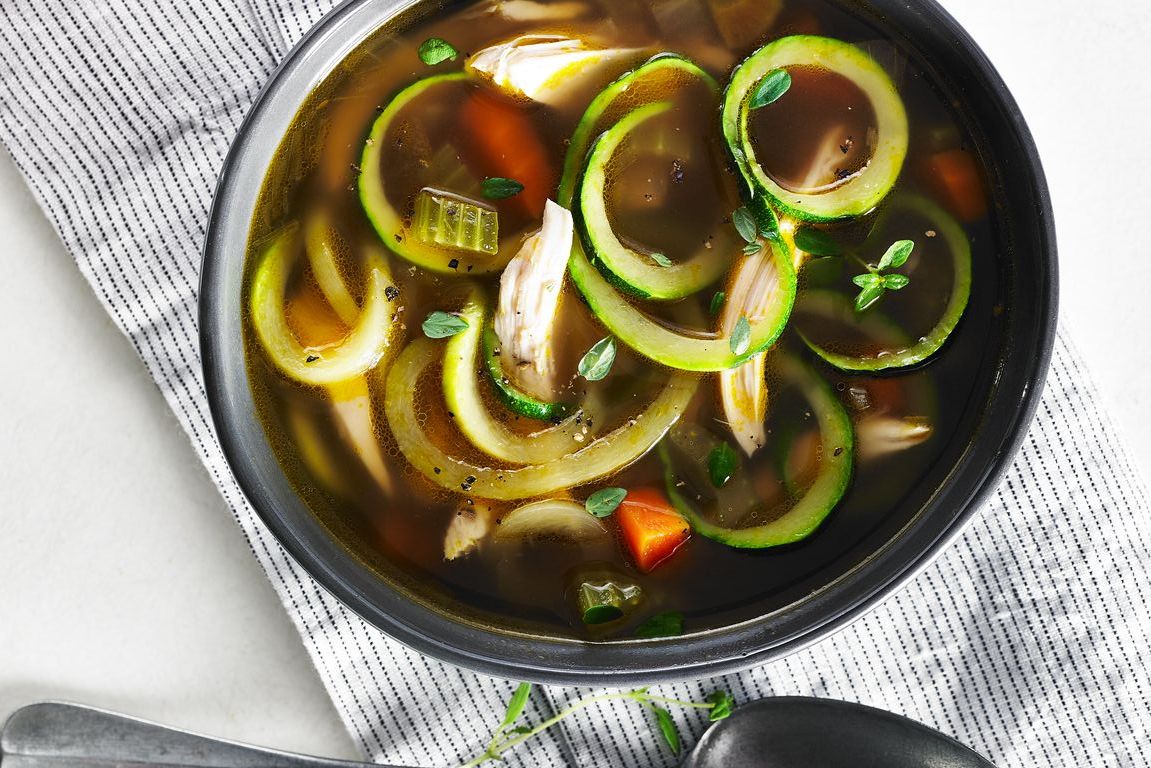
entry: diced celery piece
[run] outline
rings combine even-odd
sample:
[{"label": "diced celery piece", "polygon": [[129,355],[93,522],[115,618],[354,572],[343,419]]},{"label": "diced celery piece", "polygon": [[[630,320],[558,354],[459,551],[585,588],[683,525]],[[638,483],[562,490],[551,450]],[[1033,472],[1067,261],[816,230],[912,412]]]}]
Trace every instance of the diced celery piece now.
[{"label": "diced celery piece", "polygon": [[417,197],[412,230],[415,236],[422,241],[448,248],[495,255],[499,250],[498,231],[498,214],[496,210],[488,206],[448,192],[428,187],[421,190]]}]

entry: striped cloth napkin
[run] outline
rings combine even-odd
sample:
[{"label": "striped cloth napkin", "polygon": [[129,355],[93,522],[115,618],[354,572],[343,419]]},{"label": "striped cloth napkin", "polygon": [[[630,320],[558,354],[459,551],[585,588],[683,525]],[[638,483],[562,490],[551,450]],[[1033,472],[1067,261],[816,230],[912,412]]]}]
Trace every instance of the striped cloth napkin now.
[{"label": "striped cloth napkin", "polygon": [[[514,684],[466,672],[419,656],[374,630],[321,590],[281,549],[252,512],[229,473],[210,422],[198,359],[196,309],[200,248],[217,173],[242,117],[286,50],[333,4],[330,0],[5,0],[0,7],[0,136],[95,292],[136,349],[189,435],[296,625],[334,702],[365,754],[376,760],[428,766],[456,764],[481,750]],[[784,660],[726,679],[663,687],[665,695],[690,699],[722,685],[742,700],[785,693],[850,699],[902,713],[956,736],[1003,766],[1131,766],[1151,763],[1151,655],[1150,520],[1147,494],[1108,421],[1081,362],[1064,334],[1057,344],[1053,371],[1029,437],[1000,489],[961,539],[906,589],[850,628]],[[538,766],[658,766],[672,763],[633,705],[582,713],[510,757],[512,764]],[[585,691],[557,688],[534,695],[528,715],[541,719]],[[684,732],[700,733],[704,723],[690,718],[679,723]]]}]

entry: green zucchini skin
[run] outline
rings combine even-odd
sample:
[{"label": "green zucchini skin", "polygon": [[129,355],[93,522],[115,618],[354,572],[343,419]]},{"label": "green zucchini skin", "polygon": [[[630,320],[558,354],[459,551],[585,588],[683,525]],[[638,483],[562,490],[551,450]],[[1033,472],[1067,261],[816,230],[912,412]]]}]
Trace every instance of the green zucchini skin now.
[{"label": "green zucchini skin", "polygon": [[[567,208],[572,208],[578,184],[589,150],[599,134],[620,118],[633,109],[660,98],[660,93],[666,93],[666,87],[647,93],[648,82],[660,78],[692,80],[701,79],[718,94],[720,86],[711,76],[688,59],[673,53],[660,53],[637,68],[622,75],[602,90],[588,106],[571,137],[557,194],[557,202]],[[609,117],[614,109],[618,113],[613,117]]]},{"label": "green zucchini skin", "polygon": [[[569,153],[564,169],[577,174],[571,193],[574,213],[585,251],[610,282],[621,290],[643,299],[674,300],[694,294],[721,278],[730,264],[709,251],[697,254],[687,261],[665,267],[658,266],[650,256],[627,247],[614,233],[607,211],[606,195],[608,170],[615,153],[631,133],[648,121],[672,109],[673,103],[662,100],[643,103],[632,90],[637,82],[659,78],[678,84],[702,83],[713,94],[718,95],[720,89],[712,77],[687,59],[671,55],[661,55],[609,85],[589,107],[575,133],[573,144],[582,144],[595,134],[603,118],[622,102],[624,96],[638,105],[597,136],[579,173],[575,168],[579,153]],[[561,200],[567,190],[566,179],[561,184]],[[669,94],[665,91],[659,97],[664,100]]]},{"label": "green zucchini skin", "polygon": [[775,266],[782,298],[769,314],[752,324],[750,343],[747,350],[740,355],[732,351],[729,338],[717,336],[707,337],[685,336],[652,319],[617,292],[591,263],[578,245],[573,250],[568,267],[571,278],[600,322],[620,341],[651,360],[671,368],[699,372],[712,372],[734,368],[771,347],[782,333],[789,319],[796,292],[796,275],[791,252],[784,242],[765,239],[764,258],[771,258]]},{"label": "green zucchini skin", "polygon": [[[908,148],[908,123],[905,108],[894,84],[880,65],[859,48],[839,40],[817,36],[798,35],[779,39],[761,48],[736,67],[725,93],[722,111],[722,129],[726,144],[744,184],[751,207],[757,212],[770,205],[798,220],[815,223],[840,221],[865,215],[875,209],[893,188],[901,172]],[[849,79],[862,90],[871,102],[878,120],[878,144],[870,161],[861,173],[829,192],[803,193],[786,190],[773,180],[757,161],[754,147],[748,135],[748,102],[757,85],[769,72],[790,67],[822,67]]]},{"label": "green zucchini skin", "polygon": [[597,424],[602,422],[597,398],[589,397],[580,409],[557,423],[526,434],[512,431],[490,412],[482,396],[481,377],[487,378],[479,358],[484,354],[482,339],[485,329],[490,328],[486,318],[490,313],[482,291],[474,286],[459,315],[469,326],[448,339],[444,346],[442,384],[444,400],[458,429],[479,451],[502,461],[519,465],[539,464],[560,459],[582,447],[576,435],[591,434],[584,423],[594,418]]},{"label": "green zucchini skin", "polygon": [[498,398],[507,408],[520,415],[530,418],[553,423],[559,423],[571,413],[570,405],[562,403],[548,403],[537,399],[523,392],[513,385],[505,374],[498,351],[500,342],[489,322],[484,328],[481,347],[485,370]]},{"label": "green zucchini skin", "polygon": [[[764,238],[765,253],[776,265],[783,299],[772,314],[752,326],[751,342],[747,351],[738,355],[732,352],[729,339],[720,337],[705,338],[685,336],[652,319],[626,299],[591,260],[579,241],[574,245],[568,267],[569,275],[593,313],[618,340],[651,360],[671,368],[699,372],[713,372],[736,367],[772,346],[783,331],[790,316],[797,284],[792,251],[781,237]],[[657,76],[698,77],[701,70],[686,59],[672,54],[661,54],[608,86],[592,101],[581,120],[568,149],[558,202],[571,209],[587,154],[606,118],[652,102],[664,91],[646,88],[648,78]],[[774,213],[767,207],[760,215],[761,231],[774,233],[778,231]]]},{"label": "green zucchini skin", "polygon": [[499,254],[492,256],[452,250],[419,241],[411,233],[407,217],[397,210],[388,199],[382,175],[381,161],[388,131],[396,118],[408,104],[435,89],[442,87],[458,87],[470,81],[470,75],[464,72],[453,72],[424,78],[406,87],[396,95],[374,122],[361,155],[358,188],[361,205],[383,243],[398,256],[423,269],[442,274],[468,274],[473,276],[501,271],[513,254],[502,248]]},{"label": "green zucchini skin", "polygon": [[399,355],[386,377],[383,400],[385,414],[398,448],[415,470],[434,484],[457,493],[464,486],[475,498],[508,501],[548,497],[566,489],[583,486],[614,475],[650,452],[679,420],[697,393],[700,378],[679,372],[671,372],[660,392],[641,413],[576,451],[556,460],[519,467],[497,467],[448,454],[426,435],[412,384],[442,357],[442,349],[431,339],[420,337],[410,342]]},{"label": "green zucchini skin", "polygon": [[695,532],[731,547],[745,549],[762,549],[799,543],[813,534],[841,501],[851,483],[854,469],[854,430],[850,417],[830,386],[818,373],[794,357],[779,356],[772,364],[782,378],[804,394],[819,425],[822,460],[819,472],[813,482],[784,515],[764,525],[745,528],[730,528],[706,519],[691,501],[681,493],[680,479],[671,462],[665,447],[660,446],[665,466],[665,484],[668,497],[676,508],[691,524]]},{"label": "green zucchini skin", "polygon": [[586,252],[594,255],[594,262],[614,285],[629,293],[645,299],[674,300],[694,294],[719,280],[730,266],[730,261],[707,249],[703,249],[688,260],[665,267],[655,263],[649,255],[637,252],[623,244],[612,230],[606,203],[607,174],[615,153],[630,133],[647,121],[667,112],[673,105],[669,102],[655,102],[635,109],[602,134],[595,142],[579,185],[575,211],[576,223]]},{"label": "green zucchini skin", "polygon": [[[970,241],[962,225],[934,202],[918,195],[902,194],[889,201],[883,215],[889,216],[901,211],[910,211],[926,220],[948,246],[951,253],[954,281],[948,302],[936,325],[915,343],[909,343],[906,334],[893,327],[892,322],[870,310],[859,320],[859,328],[882,343],[894,347],[877,356],[855,356],[836,353],[819,346],[799,329],[799,335],[812,352],[832,366],[846,372],[883,372],[909,368],[926,362],[942,349],[962,319],[970,299],[972,284],[972,255]],[[855,316],[850,300],[837,294],[820,293],[813,298],[829,311],[836,311]]]}]

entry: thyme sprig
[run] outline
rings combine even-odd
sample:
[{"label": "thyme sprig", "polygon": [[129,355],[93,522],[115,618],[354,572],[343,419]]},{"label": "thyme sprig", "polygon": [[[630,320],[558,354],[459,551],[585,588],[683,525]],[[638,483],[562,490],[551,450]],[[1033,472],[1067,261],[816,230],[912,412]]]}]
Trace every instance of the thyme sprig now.
[{"label": "thyme sprig", "polygon": [[868,271],[853,278],[853,283],[861,289],[855,301],[856,312],[862,313],[871,307],[888,291],[896,291],[901,290],[910,284],[910,280],[906,275],[889,271],[902,267],[908,260],[915,246],[915,242],[908,240],[900,240],[891,245],[876,266],[860,262]]},{"label": "thyme sprig", "polygon": [[718,690],[709,695],[704,702],[685,701],[653,694],[646,688],[588,696],[571,704],[552,717],[534,725],[516,725],[525,710],[532,691],[531,683],[521,683],[513,693],[502,721],[484,751],[459,767],[472,768],[490,761],[502,761],[504,754],[577,712],[604,702],[616,700],[632,701],[652,711],[655,716],[655,727],[672,753],[678,755],[680,750],[680,735],[667,706],[688,709],[707,710],[709,721],[714,722],[729,717],[735,706],[733,697],[725,691]]}]

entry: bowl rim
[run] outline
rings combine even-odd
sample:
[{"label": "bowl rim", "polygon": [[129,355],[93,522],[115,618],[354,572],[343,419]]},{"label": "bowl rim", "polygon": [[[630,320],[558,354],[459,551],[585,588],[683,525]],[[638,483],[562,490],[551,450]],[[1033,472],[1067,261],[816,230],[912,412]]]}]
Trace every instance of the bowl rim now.
[{"label": "bowl rim", "polygon": [[926,48],[949,71],[962,71],[970,85],[965,94],[996,120],[998,154],[1022,166],[1008,190],[997,190],[999,203],[1013,213],[1012,244],[1021,214],[1029,214],[1028,247],[1033,249],[1040,267],[1025,275],[1012,274],[1012,294],[1025,284],[1032,298],[1009,309],[996,380],[969,446],[913,521],[868,558],[814,594],[776,612],[727,627],[671,639],[600,643],[499,632],[443,615],[375,575],[333,539],[290,488],[256,419],[244,361],[240,311],[241,277],[253,210],[270,158],[304,98],[349,54],[386,20],[419,4],[422,0],[344,0],[301,38],[268,80],[240,126],[220,173],[204,242],[199,299],[200,341],[205,390],[220,446],[244,496],[289,555],[327,591],[364,620],[420,653],[489,675],[549,684],[618,685],[679,681],[739,671],[796,652],[849,625],[893,595],[934,561],[960,534],[993,491],[1020,447],[1038,404],[1054,346],[1058,300],[1057,250],[1050,197],[1036,145],[1014,98],[988,58],[958,22],[934,0],[852,0],[855,5],[897,29],[914,28],[916,37],[902,36],[921,55]]}]

